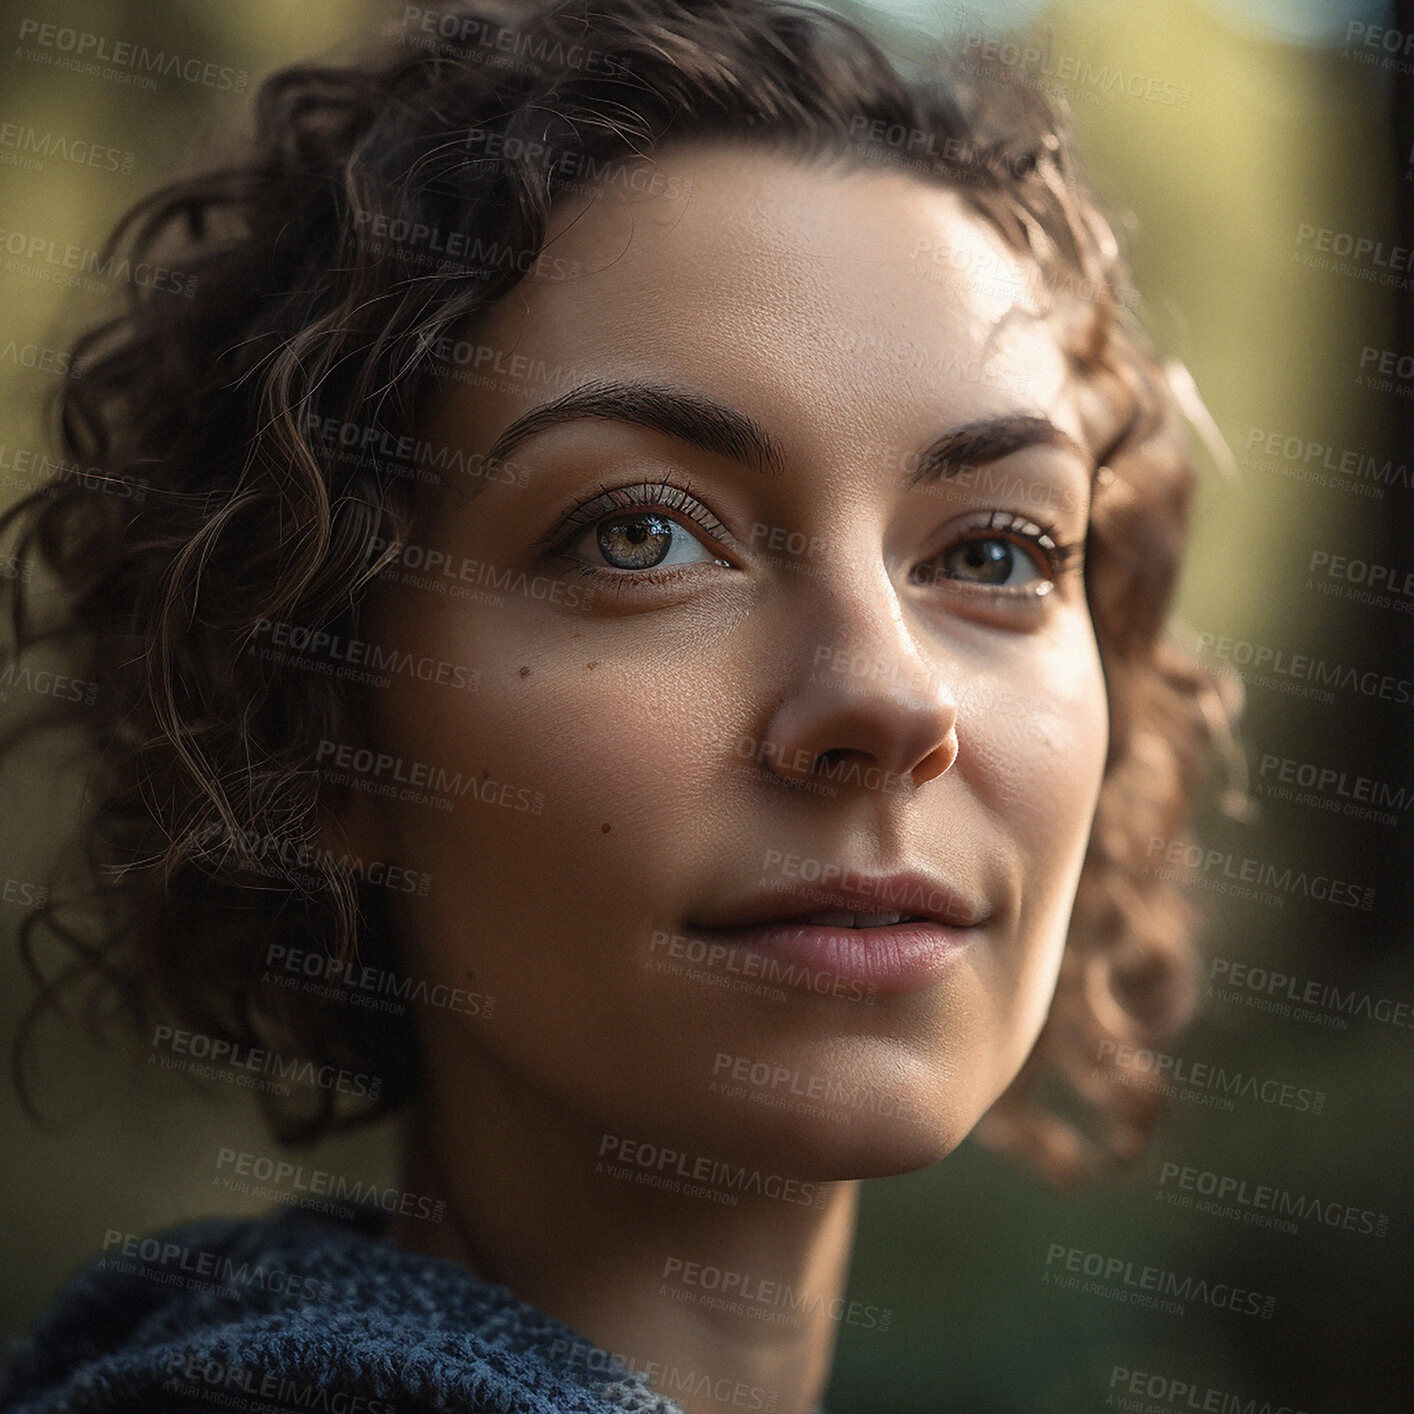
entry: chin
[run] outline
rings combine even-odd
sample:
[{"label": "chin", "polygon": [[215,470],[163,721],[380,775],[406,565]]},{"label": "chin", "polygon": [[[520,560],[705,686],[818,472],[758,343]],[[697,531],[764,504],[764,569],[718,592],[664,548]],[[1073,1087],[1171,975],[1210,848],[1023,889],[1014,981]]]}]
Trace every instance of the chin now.
[{"label": "chin", "polygon": [[964,1140],[982,1113],[962,1115],[936,1106],[927,1111],[911,1106],[908,1114],[883,1114],[850,1110],[845,1120],[836,1107],[823,1116],[807,1105],[798,1111],[768,1110],[753,1104],[733,1107],[716,1115],[711,1139],[704,1138],[704,1147],[738,1162],[805,1181],[826,1182],[898,1176],[923,1170],[947,1156]]},{"label": "chin", "polygon": [[942,1125],[932,1132],[921,1131],[917,1126],[902,1127],[896,1122],[874,1122],[849,1138],[849,1142],[836,1145],[835,1152],[822,1156],[830,1167],[816,1175],[818,1181],[895,1177],[921,1171],[947,1157],[966,1138],[967,1128]]}]

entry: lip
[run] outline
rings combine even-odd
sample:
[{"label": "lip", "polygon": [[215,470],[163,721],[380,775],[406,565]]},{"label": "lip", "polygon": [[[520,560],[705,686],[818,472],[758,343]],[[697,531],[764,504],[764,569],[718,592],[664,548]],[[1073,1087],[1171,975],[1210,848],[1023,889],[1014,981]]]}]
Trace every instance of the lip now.
[{"label": "lip", "polygon": [[[991,915],[985,905],[945,882],[913,870],[881,877],[834,866],[825,866],[829,881],[793,881],[789,889],[762,889],[720,910],[711,920],[687,925],[711,941],[760,953],[781,964],[762,980],[793,981],[818,994],[826,993],[825,978],[866,985],[871,991],[898,992],[929,985],[982,936],[982,926]],[[806,923],[808,914],[827,910],[891,911],[920,916],[884,926],[859,928]]]}]

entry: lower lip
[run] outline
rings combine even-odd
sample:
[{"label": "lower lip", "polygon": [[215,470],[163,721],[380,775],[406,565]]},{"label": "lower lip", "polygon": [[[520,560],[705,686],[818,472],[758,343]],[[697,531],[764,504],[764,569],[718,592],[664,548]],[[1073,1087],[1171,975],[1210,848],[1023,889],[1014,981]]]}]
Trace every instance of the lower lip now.
[{"label": "lower lip", "polygon": [[[961,927],[934,921],[917,920],[885,926],[857,928],[790,922],[731,928],[701,928],[696,930],[710,940],[762,954],[783,964],[781,973],[764,972],[762,982],[791,982],[822,995],[848,995],[841,988],[827,988],[825,982],[860,983],[877,992],[901,992],[929,985],[951,966],[982,933],[981,926]],[[803,969],[803,975],[791,976],[790,968]]]}]

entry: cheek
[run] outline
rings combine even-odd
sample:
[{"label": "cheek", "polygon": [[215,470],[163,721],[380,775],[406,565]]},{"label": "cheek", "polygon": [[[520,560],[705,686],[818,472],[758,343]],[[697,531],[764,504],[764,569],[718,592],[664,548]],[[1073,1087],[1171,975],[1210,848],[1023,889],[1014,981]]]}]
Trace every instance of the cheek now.
[{"label": "cheek", "polygon": [[1033,897],[1074,883],[1087,845],[1108,747],[1109,721],[1105,683],[1099,655],[1088,619],[1078,619],[1043,652],[1026,656],[1014,674],[996,677],[982,687],[992,700],[977,704],[977,749],[983,761],[978,770],[993,784],[983,788],[1027,868],[1026,886]]},{"label": "cheek", "polygon": [[1000,1068],[1021,1061],[1044,1021],[1053,995],[1093,821],[1108,744],[1108,705],[1099,654],[1087,625],[1050,653],[1028,661],[1026,672],[993,683],[993,714],[976,737],[974,759],[977,795],[987,802],[1015,855],[1014,915],[987,982],[1002,1030],[1011,1033],[1018,1049]]},{"label": "cheek", "polygon": [[[410,967],[437,980],[468,983],[495,1001],[490,1021],[468,1027],[442,1013],[428,1018],[430,1043],[447,1075],[478,1068],[483,1057],[575,1102],[608,1130],[650,1126],[671,1134],[689,1111],[708,1123],[718,1104],[708,1093],[716,1054],[775,1055],[761,1034],[762,1015],[729,990],[676,976],[663,966],[653,941],[680,928],[690,886],[732,841],[741,821],[723,801],[723,775],[732,771],[733,698],[712,693],[713,673],[699,671],[710,650],[658,662],[641,653],[607,656],[604,642],[515,623],[507,618],[478,628],[480,691],[458,697],[418,684],[389,696],[381,728],[399,753],[509,785],[544,792],[538,815],[463,799],[450,813],[396,805],[396,850],[434,877],[428,898],[406,900],[402,922]],[[449,641],[422,632],[417,652],[451,651]],[[815,1016],[806,999],[789,1011],[798,1019]],[[412,633],[393,640],[412,648]]]},{"label": "cheek", "polygon": [[544,837],[546,850],[589,850],[606,862],[635,846],[650,860],[672,844],[672,838],[712,809],[709,763],[713,753],[728,749],[726,719],[706,685],[713,680],[713,665],[685,649],[661,660],[644,652],[618,653],[603,643],[560,635],[556,643],[536,642],[533,652],[517,658],[514,644],[488,649],[481,692],[460,704],[456,741],[477,748],[503,771],[535,781],[544,793]]},{"label": "cheek", "polygon": [[[556,958],[557,973],[605,973],[598,933],[614,938],[618,964],[632,969],[654,929],[674,923],[682,902],[671,885],[681,870],[684,844],[717,824],[711,760],[728,749],[728,731],[701,674],[689,671],[686,655],[661,663],[633,654],[607,656],[603,642],[559,626],[552,632],[503,612],[474,617],[412,620],[392,639],[423,655],[456,657],[456,643],[476,643],[479,691],[457,694],[432,686],[398,684],[386,700],[381,732],[400,756],[429,761],[472,782],[470,791],[446,815],[426,808],[395,807],[400,849],[441,881],[450,908],[475,898],[475,927],[439,915],[429,930],[414,920],[413,937],[459,937],[497,967],[497,938],[533,938],[538,955]],[[528,796],[538,802],[533,812],[514,808]],[[431,898],[425,907],[435,916],[441,907]]]}]

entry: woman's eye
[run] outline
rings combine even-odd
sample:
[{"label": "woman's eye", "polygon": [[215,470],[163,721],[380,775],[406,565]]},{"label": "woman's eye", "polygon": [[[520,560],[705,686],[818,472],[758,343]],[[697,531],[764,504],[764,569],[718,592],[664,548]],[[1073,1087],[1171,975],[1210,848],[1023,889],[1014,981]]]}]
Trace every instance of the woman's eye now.
[{"label": "woman's eye", "polygon": [[1049,567],[1040,566],[1037,555],[1008,538],[994,535],[972,537],[955,543],[915,569],[913,576],[915,582],[929,584],[945,581],[959,580],[997,588],[1025,588],[1038,580],[1047,581],[1050,577]]},{"label": "woman's eye", "polygon": [[587,529],[571,548],[574,555],[598,567],[601,562],[615,569],[635,571],[688,563],[724,563],[679,521],[653,510],[610,515]]}]

